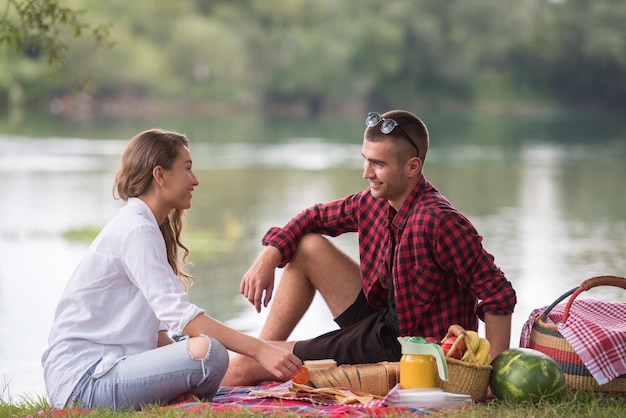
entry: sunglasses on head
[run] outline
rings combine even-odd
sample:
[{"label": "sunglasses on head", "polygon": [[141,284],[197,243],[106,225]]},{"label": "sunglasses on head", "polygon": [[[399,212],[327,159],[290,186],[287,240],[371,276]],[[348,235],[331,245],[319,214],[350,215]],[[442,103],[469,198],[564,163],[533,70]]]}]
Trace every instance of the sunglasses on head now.
[{"label": "sunglasses on head", "polygon": [[403,135],[416,150],[417,151],[417,155],[419,158],[419,149],[415,142],[411,138],[399,125],[395,120],[388,118],[383,118],[379,113],[375,112],[369,112],[365,122],[367,127],[374,127],[381,123],[380,129],[382,133],[386,135],[389,134],[397,127]]}]

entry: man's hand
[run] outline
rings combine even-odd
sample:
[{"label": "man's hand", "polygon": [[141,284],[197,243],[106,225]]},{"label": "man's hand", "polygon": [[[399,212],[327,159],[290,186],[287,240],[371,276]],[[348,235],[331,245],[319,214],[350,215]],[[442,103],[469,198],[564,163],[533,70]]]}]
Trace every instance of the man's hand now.
[{"label": "man's hand", "polygon": [[257,312],[261,312],[261,303],[266,308],[271,299],[273,292],[275,277],[274,273],[276,268],[280,262],[282,257],[278,249],[274,247],[268,246],[259,256],[255,262],[250,267],[244,275],[241,281],[240,288],[240,293],[246,297],[252,305],[254,305]]}]

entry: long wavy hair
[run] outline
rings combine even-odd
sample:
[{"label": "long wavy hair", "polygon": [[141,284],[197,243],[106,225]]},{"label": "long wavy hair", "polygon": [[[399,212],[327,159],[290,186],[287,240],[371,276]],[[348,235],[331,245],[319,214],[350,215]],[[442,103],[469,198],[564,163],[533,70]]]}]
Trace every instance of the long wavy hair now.
[{"label": "long wavy hair", "polygon": [[[181,147],[189,147],[189,141],[185,135],[158,129],[150,129],[135,135],[130,141],[123,154],[120,168],[115,177],[113,192],[114,198],[126,201],[131,197],[138,197],[147,192],[151,186],[153,169],[157,166],[161,166],[165,170],[170,169],[178,156]],[[172,209],[165,221],[159,227],[165,241],[168,262],[186,290],[188,290],[194,282],[194,277],[184,270],[189,252],[188,248],[182,243],[180,238],[184,221],[185,211],[180,209]],[[179,249],[183,251],[182,257],[179,257]]]}]

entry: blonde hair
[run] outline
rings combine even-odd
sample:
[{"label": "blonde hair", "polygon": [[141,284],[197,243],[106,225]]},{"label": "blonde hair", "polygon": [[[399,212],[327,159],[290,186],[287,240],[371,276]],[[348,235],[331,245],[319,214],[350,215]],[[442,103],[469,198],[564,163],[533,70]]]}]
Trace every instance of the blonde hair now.
[{"label": "blonde hair", "polygon": [[[151,186],[153,169],[157,166],[161,166],[165,170],[170,169],[177,157],[181,147],[189,147],[189,141],[185,135],[158,129],[150,129],[135,135],[130,141],[123,154],[120,168],[116,174],[113,192],[114,198],[126,201],[131,197],[137,197],[147,192]],[[180,240],[185,214],[184,210],[178,209],[172,209],[165,221],[159,227],[165,241],[168,262],[186,290],[188,290],[194,282],[193,276],[187,273],[183,268],[189,254],[189,250]],[[179,258],[179,248],[183,251],[182,258]]]}]

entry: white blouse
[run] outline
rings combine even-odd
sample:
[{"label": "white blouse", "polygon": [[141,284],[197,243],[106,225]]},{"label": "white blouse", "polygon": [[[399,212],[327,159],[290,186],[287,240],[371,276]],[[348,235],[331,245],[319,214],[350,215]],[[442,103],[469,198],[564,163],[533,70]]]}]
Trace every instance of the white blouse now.
[{"label": "white blouse", "polygon": [[190,302],[187,294],[168,262],[164,240],[152,211],[143,201],[137,198],[129,198],[127,203],[102,230],[91,245],[69,280],[56,310],[49,338],[49,346],[42,355],[44,377],[50,402],[56,408],[62,408],[81,377],[96,361],[101,360],[95,371],[95,377],[102,376],[124,357],[156,348],[158,331],[169,328],[174,334],[179,334],[191,320],[204,311]]}]

